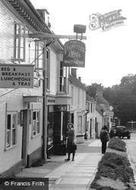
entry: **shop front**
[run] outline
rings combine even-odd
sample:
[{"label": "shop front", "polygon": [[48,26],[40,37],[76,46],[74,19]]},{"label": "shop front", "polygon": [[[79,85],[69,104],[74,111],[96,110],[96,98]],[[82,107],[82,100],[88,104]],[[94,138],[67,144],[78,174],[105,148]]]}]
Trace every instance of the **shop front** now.
[{"label": "shop front", "polygon": [[54,124],[53,137],[54,153],[55,154],[60,155],[64,155],[66,153],[65,150],[66,144],[67,128],[67,124],[68,126],[70,116],[69,105],[55,105],[54,108]]},{"label": "shop front", "polygon": [[70,115],[70,111],[69,113],[70,106],[66,104],[56,104],[56,101],[55,96],[48,96],[47,99],[47,156],[51,155],[50,154],[63,155],[65,154],[66,132],[67,134],[67,125],[69,121]]}]

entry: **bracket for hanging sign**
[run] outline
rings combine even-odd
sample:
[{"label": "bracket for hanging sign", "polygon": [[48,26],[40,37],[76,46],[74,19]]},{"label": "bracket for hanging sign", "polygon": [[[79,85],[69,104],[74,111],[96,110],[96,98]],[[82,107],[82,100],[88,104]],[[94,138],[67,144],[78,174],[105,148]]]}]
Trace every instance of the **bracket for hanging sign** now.
[{"label": "bracket for hanging sign", "polygon": [[[70,39],[68,40],[73,39],[77,39],[77,35],[57,35],[48,33],[38,32],[39,33],[28,34],[27,36],[30,38],[40,38],[44,40],[45,39],[49,39],[47,38],[52,39],[50,38],[55,39]],[[87,38],[87,37],[82,35],[82,40],[86,40]],[[81,39],[80,36],[79,39]]]}]

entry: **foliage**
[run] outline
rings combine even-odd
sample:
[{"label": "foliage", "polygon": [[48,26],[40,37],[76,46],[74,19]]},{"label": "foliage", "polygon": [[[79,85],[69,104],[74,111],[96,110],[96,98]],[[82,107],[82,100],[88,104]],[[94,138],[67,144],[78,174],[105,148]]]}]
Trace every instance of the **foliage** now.
[{"label": "foliage", "polygon": [[[130,190],[129,183],[134,183],[134,176],[132,168],[130,167],[130,163],[127,157],[119,155],[119,154],[108,152],[106,152],[100,161],[98,165],[98,169],[94,179],[92,183],[91,184],[91,188],[93,188],[97,190],[117,190],[121,188],[124,189]],[[110,145],[110,149],[113,145],[114,149],[120,145],[124,151],[125,149],[123,148],[127,145],[122,140],[113,138],[114,139],[111,139],[109,143]],[[114,182],[116,183],[116,186],[113,186]],[[106,183],[105,181],[106,179]],[[118,145],[115,145],[116,144]]]},{"label": "foliage", "polygon": [[114,115],[120,119],[121,121],[121,125],[128,125],[128,121],[132,121],[131,120],[135,121],[136,119],[136,75],[129,74],[129,75],[122,77],[121,82],[119,85],[115,85],[111,87],[105,88],[100,84],[95,83],[87,87],[87,92],[90,96],[95,97],[96,95],[96,91],[99,87],[100,88],[103,90],[103,95],[105,99],[109,102],[109,104],[113,106],[114,110]]},{"label": "foliage", "polygon": [[87,87],[87,94],[92,97],[95,98],[96,98],[96,93],[98,89],[103,89],[103,86],[101,84],[93,83],[92,85],[88,86]]},{"label": "foliage", "polygon": [[108,144],[108,148],[115,149],[121,151],[126,152],[126,146],[125,142],[120,139],[116,137],[115,137],[111,139]]}]

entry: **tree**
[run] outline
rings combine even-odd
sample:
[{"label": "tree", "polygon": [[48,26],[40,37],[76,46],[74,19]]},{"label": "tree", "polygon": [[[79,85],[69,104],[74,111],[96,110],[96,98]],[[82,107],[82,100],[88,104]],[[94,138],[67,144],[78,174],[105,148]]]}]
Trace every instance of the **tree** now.
[{"label": "tree", "polygon": [[128,74],[130,75],[125,76],[121,79],[121,83],[110,88],[104,88],[104,96],[114,108],[114,110],[115,116],[116,116],[121,119],[121,123],[125,125],[127,125],[127,122],[131,120],[136,120],[136,75]]},{"label": "tree", "polygon": [[96,93],[98,89],[102,89],[103,91],[103,87],[102,84],[93,83],[92,85],[87,86],[87,94],[92,97],[95,98],[96,98]]}]

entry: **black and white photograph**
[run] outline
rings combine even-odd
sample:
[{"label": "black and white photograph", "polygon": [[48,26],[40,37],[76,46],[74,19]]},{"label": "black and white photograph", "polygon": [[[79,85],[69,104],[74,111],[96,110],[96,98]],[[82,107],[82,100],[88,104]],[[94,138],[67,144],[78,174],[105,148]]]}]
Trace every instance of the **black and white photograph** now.
[{"label": "black and white photograph", "polygon": [[74,0],[0,0],[0,190],[136,190],[136,55],[135,51],[136,35],[136,26],[135,21],[136,17],[135,4],[135,0]]}]

